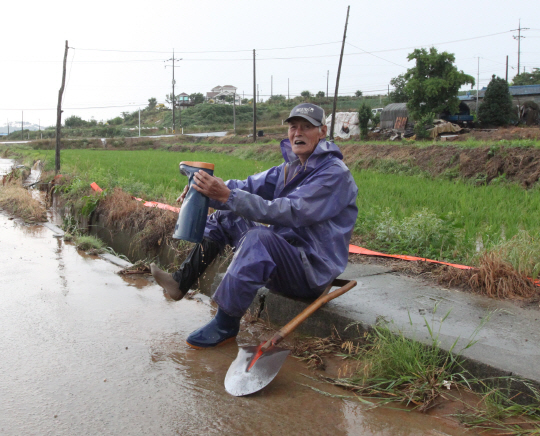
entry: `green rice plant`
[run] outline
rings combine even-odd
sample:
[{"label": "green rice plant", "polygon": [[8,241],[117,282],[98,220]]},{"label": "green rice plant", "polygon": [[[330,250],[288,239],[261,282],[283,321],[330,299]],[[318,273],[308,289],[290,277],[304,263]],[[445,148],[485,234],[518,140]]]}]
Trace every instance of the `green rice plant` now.
[{"label": "green rice plant", "polygon": [[380,214],[380,220],[376,228],[376,240],[387,247],[392,251],[404,252],[425,257],[449,257],[444,251],[453,250],[459,245],[463,232],[454,227],[452,213],[442,219],[426,208],[414,213],[409,217],[398,219],[392,216],[391,212],[388,208]]}]

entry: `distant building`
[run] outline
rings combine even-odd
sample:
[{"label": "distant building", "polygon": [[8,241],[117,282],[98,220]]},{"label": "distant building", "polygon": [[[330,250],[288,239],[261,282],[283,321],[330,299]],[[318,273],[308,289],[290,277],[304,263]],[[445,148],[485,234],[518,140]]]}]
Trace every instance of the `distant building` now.
[{"label": "distant building", "polygon": [[183,110],[189,107],[194,106],[194,104],[191,100],[188,94],[184,93],[182,93],[176,96],[177,100],[177,107],[181,110]]},{"label": "distant building", "polygon": [[[522,85],[518,86],[509,86],[509,92],[512,97],[513,105],[520,106],[527,101],[533,101],[538,104],[540,104],[540,85]],[[470,107],[471,111],[476,111],[476,93],[467,93],[467,95],[459,96],[458,98],[466,103]],[[478,92],[478,100],[480,104],[483,100],[487,88],[485,87]]]},{"label": "distant building", "polygon": [[236,104],[239,105],[241,104],[241,96],[236,92],[237,88],[231,85],[227,85],[223,86],[218,86],[214,87],[211,91],[206,93],[206,97],[207,101],[211,100],[215,103],[226,104],[231,104],[233,103],[225,101],[226,97],[235,97]]}]

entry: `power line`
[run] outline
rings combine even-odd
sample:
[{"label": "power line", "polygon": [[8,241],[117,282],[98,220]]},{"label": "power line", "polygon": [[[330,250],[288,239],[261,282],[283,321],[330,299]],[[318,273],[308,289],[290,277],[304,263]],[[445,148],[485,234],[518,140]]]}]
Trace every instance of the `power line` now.
[{"label": "power line", "polygon": [[[170,51],[151,51],[127,50],[105,49],[79,48],[69,47],[74,49],[88,51],[111,52],[138,53],[170,53]],[[253,49],[242,49],[238,50],[218,50],[196,51],[181,51],[177,54],[189,54],[212,53],[228,53],[247,52],[251,52]],[[282,47],[261,49],[257,49],[257,51],[262,51],[281,50],[301,48],[318,46],[334,44],[342,41],[332,41],[334,42],[329,42],[314,44],[296,46]]]}]

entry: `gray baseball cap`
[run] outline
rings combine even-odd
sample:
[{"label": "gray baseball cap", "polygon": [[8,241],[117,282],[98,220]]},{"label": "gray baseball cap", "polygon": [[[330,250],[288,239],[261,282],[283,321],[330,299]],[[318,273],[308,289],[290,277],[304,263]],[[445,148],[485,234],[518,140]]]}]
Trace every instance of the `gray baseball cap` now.
[{"label": "gray baseball cap", "polygon": [[320,126],[325,124],[325,115],[324,110],[320,107],[314,104],[308,103],[303,103],[294,107],[290,113],[289,117],[284,122],[289,122],[292,118],[297,117],[303,118],[307,120],[315,126]]}]

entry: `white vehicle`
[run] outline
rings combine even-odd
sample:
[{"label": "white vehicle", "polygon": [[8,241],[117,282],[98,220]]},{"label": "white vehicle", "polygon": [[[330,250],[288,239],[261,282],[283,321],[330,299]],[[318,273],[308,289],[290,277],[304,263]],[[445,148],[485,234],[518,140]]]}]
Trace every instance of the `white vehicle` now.
[{"label": "white vehicle", "polygon": [[384,108],[373,108],[372,111],[373,115],[377,115],[377,114],[382,112]]}]

